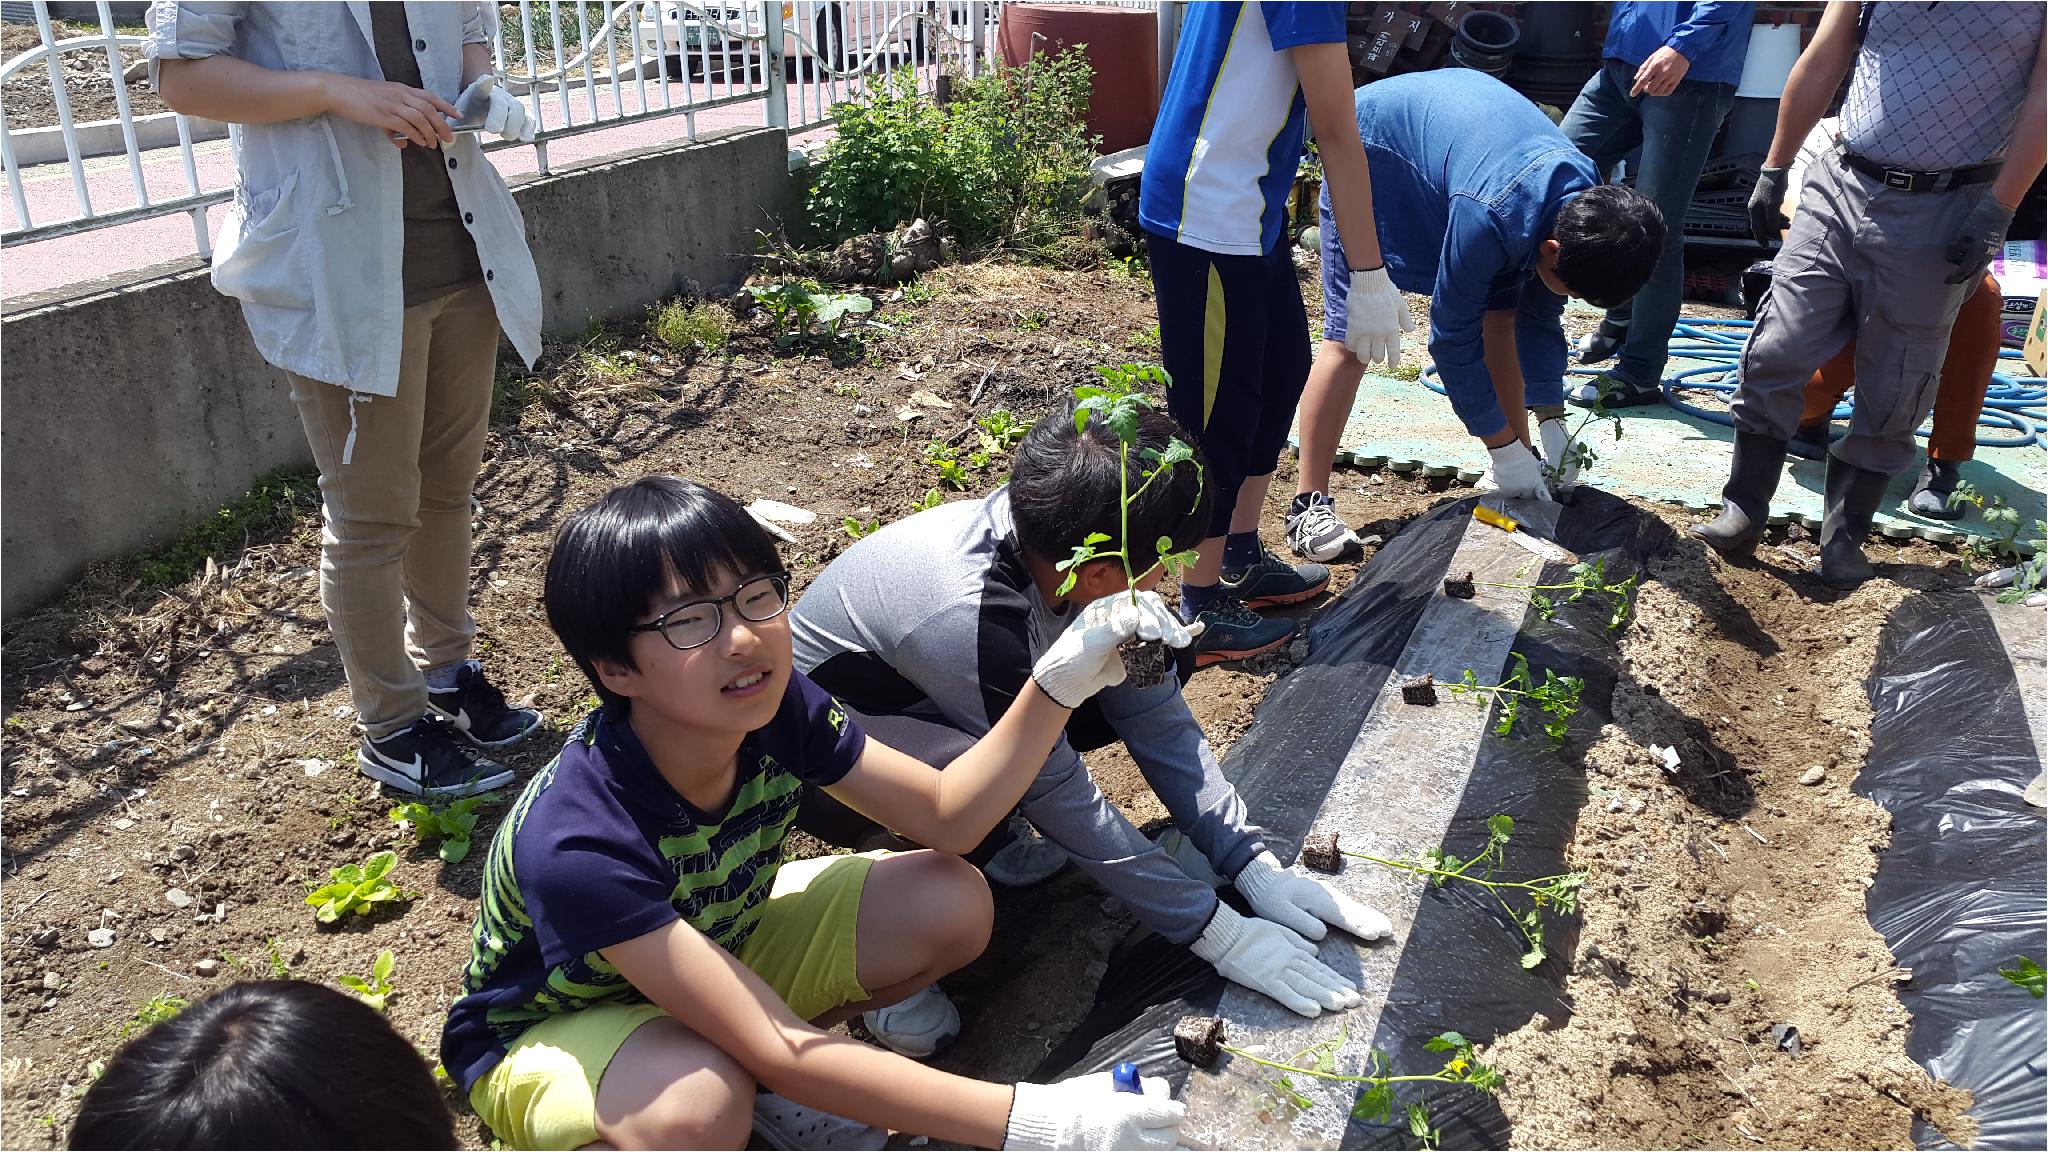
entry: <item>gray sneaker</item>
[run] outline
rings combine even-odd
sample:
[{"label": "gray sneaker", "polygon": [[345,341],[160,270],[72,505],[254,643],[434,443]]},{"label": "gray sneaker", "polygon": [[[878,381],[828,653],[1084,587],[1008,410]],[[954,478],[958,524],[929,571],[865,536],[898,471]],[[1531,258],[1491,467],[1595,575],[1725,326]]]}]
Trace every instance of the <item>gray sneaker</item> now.
[{"label": "gray sneaker", "polygon": [[1023,816],[1012,814],[1007,826],[1012,836],[1011,841],[993,854],[981,870],[989,881],[1009,887],[1025,887],[1041,882],[1061,870],[1070,858],[1056,845],[1040,836]]},{"label": "gray sneaker", "polygon": [[1285,521],[1287,539],[1290,550],[1309,561],[1326,562],[1362,555],[1362,546],[1354,530],[1336,514],[1333,501],[1323,492],[1310,492],[1297,497]]}]

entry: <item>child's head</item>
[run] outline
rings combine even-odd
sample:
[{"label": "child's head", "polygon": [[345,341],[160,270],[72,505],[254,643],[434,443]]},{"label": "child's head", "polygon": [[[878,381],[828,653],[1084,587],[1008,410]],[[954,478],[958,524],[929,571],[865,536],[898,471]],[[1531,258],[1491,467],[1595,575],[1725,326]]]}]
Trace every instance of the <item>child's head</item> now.
[{"label": "child's head", "polygon": [[1651,275],[1661,255],[1668,225],[1657,205],[1634,189],[1616,185],[1600,185],[1583,191],[1563,205],[1554,224],[1552,238],[1542,244],[1538,267],[1547,286],[1563,294],[1577,297],[1597,307],[1613,307],[1633,297]]},{"label": "child's head", "polygon": [[427,1062],[381,1015],[354,997],[310,981],[283,980],[234,984],[143,1032],[114,1057],[83,1099],[68,1145],[73,1149],[206,1148],[456,1148],[453,1122]]},{"label": "child's head", "polygon": [[752,731],[771,720],[787,686],[792,660],[787,620],[788,582],[773,541],[745,510],[726,495],[672,476],[651,476],[612,490],[572,515],[558,533],[548,565],[543,598],[550,626],[609,707],[644,706],[679,724],[710,729]]},{"label": "child's head", "polygon": [[[1062,561],[1093,532],[1107,536],[1106,552],[1122,548],[1123,524],[1120,515],[1120,443],[1115,434],[1091,416],[1085,431],[1077,433],[1071,409],[1042,418],[1015,448],[1009,487],[1011,508],[1019,542],[1027,552],[1045,561]],[[1144,450],[1163,451],[1173,438],[1193,443],[1169,416],[1145,409],[1139,419],[1138,436],[1129,453],[1129,490],[1144,489],[1127,512],[1132,564],[1140,589],[1155,587],[1163,572],[1157,567],[1159,537],[1170,538],[1174,552],[1193,548],[1204,538],[1212,497],[1197,448],[1194,461],[1175,465],[1146,488]],[[1082,564],[1075,599],[1087,599],[1121,590],[1126,584],[1121,563],[1113,557]]]}]

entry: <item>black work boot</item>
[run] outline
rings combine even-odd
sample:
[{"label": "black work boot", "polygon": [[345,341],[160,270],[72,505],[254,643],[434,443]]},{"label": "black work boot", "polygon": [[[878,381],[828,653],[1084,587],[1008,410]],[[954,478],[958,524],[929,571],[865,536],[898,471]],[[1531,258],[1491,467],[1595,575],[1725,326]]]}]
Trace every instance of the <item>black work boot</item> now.
[{"label": "black work boot", "polygon": [[1909,507],[1914,514],[1933,519],[1950,521],[1962,519],[1966,510],[1961,504],[1951,506],[1949,499],[1960,479],[1958,462],[1939,460],[1929,456],[1909,500]]},{"label": "black work boot", "polygon": [[1826,458],[1831,440],[1829,421],[1824,419],[1813,424],[1801,424],[1788,444],[1788,454],[1809,460],[1822,460]]},{"label": "black work boot", "polygon": [[1690,531],[1726,556],[1742,559],[1752,555],[1765,530],[1769,503],[1778,484],[1788,442],[1764,434],[1737,431],[1730,477],[1723,489],[1723,509],[1717,519],[1707,524],[1693,526]]},{"label": "black work boot", "polygon": [[1891,477],[1885,473],[1859,468],[1831,455],[1827,465],[1824,495],[1824,518],[1821,533],[1819,576],[1826,585],[1839,590],[1852,590],[1875,575],[1863,551],[1863,544]]}]

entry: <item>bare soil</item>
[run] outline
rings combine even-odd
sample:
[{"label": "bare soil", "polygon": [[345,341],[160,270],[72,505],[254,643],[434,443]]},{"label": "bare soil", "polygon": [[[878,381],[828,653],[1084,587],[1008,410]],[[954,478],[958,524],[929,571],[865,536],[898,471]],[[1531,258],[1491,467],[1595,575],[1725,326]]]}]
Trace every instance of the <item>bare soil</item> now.
[{"label": "bare soil", "polygon": [[[132,562],[100,565],[54,605],[9,623],[5,639],[0,972],[6,1058],[0,1069],[0,1146],[59,1143],[94,1060],[108,1057],[143,1003],[159,993],[195,999],[233,979],[289,974],[326,982],[367,971],[379,948],[397,953],[392,1023],[430,1055],[458,983],[483,855],[447,866],[386,819],[393,801],[354,772],[350,701],[317,598],[317,510],[309,504],[173,588],[140,590]],[[1886,828],[1881,812],[1848,792],[1868,730],[1859,685],[1894,584],[1835,598],[1775,557],[1759,569],[1733,569],[1684,546],[1658,565],[1628,646],[1636,670],[1613,729],[1586,757],[1601,792],[1582,817],[1575,855],[1592,872],[1573,1020],[1556,1031],[1525,1030],[1496,1044],[1520,1143],[1564,1146],[1746,1143],[1744,1129],[1769,1146],[1899,1146],[1916,1110],[1953,1134],[1961,1094],[1932,1087],[1902,1053],[1906,1017],[1884,977],[1890,959],[1862,916],[1861,894]],[[538,373],[508,367],[480,484],[474,591],[480,654],[498,683],[546,711],[553,727],[504,759],[525,775],[545,764],[590,695],[544,625],[538,592],[551,536],[566,513],[613,485],[659,469],[819,513],[784,549],[799,588],[849,541],[842,518],[895,520],[939,482],[922,451],[930,439],[969,444],[973,418],[999,407],[1034,419],[1098,364],[1158,356],[1149,287],[1119,275],[980,265],[932,273],[930,296],[877,293],[879,330],[860,349],[824,355],[775,347],[761,315],[736,320],[724,353],[664,348],[636,325],[549,348]],[[1034,889],[999,892],[996,940],[982,959],[947,981],[966,1026],[943,1066],[997,1079],[1021,1077],[1084,1015],[1127,916],[1073,869]],[[321,930],[300,898],[333,868],[388,846],[400,851],[397,879],[420,895],[393,912]],[[1220,756],[1246,728],[1269,685],[1295,667],[1299,651],[1201,672],[1186,691]],[[1350,523],[1386,536],[1446,495],[1447,481],[1340,471],[1334,496]],[[1142,826],[1165,816],[1125,753],[1107,749],[1088,758],[1105,791]],[[1872,543],[1873,556],[1903,581],[1950,580],[1932,546]],[[1734,764],[1733,777],[1667,780],[1640,759],[1647,742],[1677,743],[1690,764]],[[1263,529],[1276,544],[1294,469],[1283,461]],[[1808,1045],[1796,1061],[1775,1052],[1765,1028],[1795,1021]],[[1007,467],[999,457],[948,500],[991,490]],[[1725,911],[1712,933],[1692,932],[1701,902]],[[1794,783],[1807,763],[1829,765],[1818,789]],[[471,1143],[489,1137],[451,1094]],[[479,844],[503,811],[486,806]],[[1339,591],[1358,569],[1335,566]]]},{"label": "bare soil", "polygon": [[[1888,576],[1846,596],[1826,590],[1794,558],[1813,549],[1796,539],[1766,550],[1761,565],[1736,567],[1684,536],[1675,549],[1653,562],[1627,636],[1612,722],[1585,756],[1591,790],[1567,858],[1592,876],[1582,895],[1583,929],[1566,996],[1575,1011],[1560,1027],[1542,1019],[1494,1044],[1489,1057],[1509,1078],[1504,1100],[1517,1147],[1912,1147],[1911,1121],[1919,1116],[1965,1147],[1974,1135],[1967,1093],[1934,1082],[1904,1054],[1910,1018],[1894,991],[1905,979],[1865,914],[1864,899],[1890,828],[1887,813],[1849,788],[1868,751],[1870,718],[1865,686],[1882,620],[1910,591],[1955,581],[1924,545],[1897,556],[1875,541],[1870,550]],[[1781,1050],[1771,1030],[1784,1023],[1798,1029],[1797,1053]],[[1677,748],[1682,766],[1669,772],[1650,745]]]},{"label": "bare soil", "polygon": [[[118,114],[115,85],[104,48],[69,50],[60,56],[72,123],[79,124],[115,118]],[[16,130],[56,125],[60,122],[47,66],[35,65],[22,70],[0,87],[9,127]],[[0,60],[9,59],[42,43],[35,24],[0,23]],[[126,84],[131,115],[136,117],[169,111],[152,90],[145,75]],[[52,33],[57,40],[101,33],[97,24],[80,25],[52,19]],[[124,73],[144,59],[139,47],[123,46],[119,52]]]}]

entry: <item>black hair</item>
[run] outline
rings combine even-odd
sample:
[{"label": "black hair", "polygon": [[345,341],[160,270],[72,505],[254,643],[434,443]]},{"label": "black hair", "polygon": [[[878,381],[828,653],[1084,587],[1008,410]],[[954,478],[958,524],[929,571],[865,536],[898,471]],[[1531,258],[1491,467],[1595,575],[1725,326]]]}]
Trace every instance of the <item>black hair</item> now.
[{"label": "black hair", "polygon": [[85,1095],[68,1140],[71,1149],[128,1149],[457,1148],[453,1119],[425,1059],[382,1015],[354,997],[310,981],[276,980],[234,984],[143,1032],[115,1055]]},{"label": "black hair", "polygon": [[722,572],[746,577],[783,570],[773,539],[738,503],[720,492],[675,476],[655,475],[615,488],[569,517],[556,536],[546,572],[543,599],[549,625],[608,706],[619,707],[625,703],[606,688],[595,670],[594,661],[605,660],[632,668],[629,629],[677,584],[692,590],[709,590]]},{"label": "black hair", "polygon": [[1598,185],[1577,194],[1560,209],[1551,235],[1559,244],[1555,273],[1572,294],[1599,308],[1615,307],[1631,299],[1646,282],[1660,259],[1666,237],[1667,223],[1655,203],[1635,190],[1618,185]]},{"label": "black hair", "polygon": [[[1120,440],[1092,415],[1084,432],[1077,432],[1072,408],[1042,418],[1015,448],[1010,479],[1010,502],[1018,540],[1025,550],[1045,560],[1064,560],[1088,535],[1099,532],[1111,538],[1107,552],[1120,548]],[[1164,451],[1174,438],[1189,444],[1195,455],[1192,463],[1177,464],[1151,484],[1129,507],[1131,571],[1142,574],[1156,564],[1156,540],[1168,536],[1177,552],[1196,547],[1207,534],[1212,496],[1199,450],[1171,417],[1146,409],[1139,416],[1138,435],[1129,452],[1129,486],[1134,492],[1144,485],[1143,474],[1151,466],[1139,455],[1142,450]]]}]

